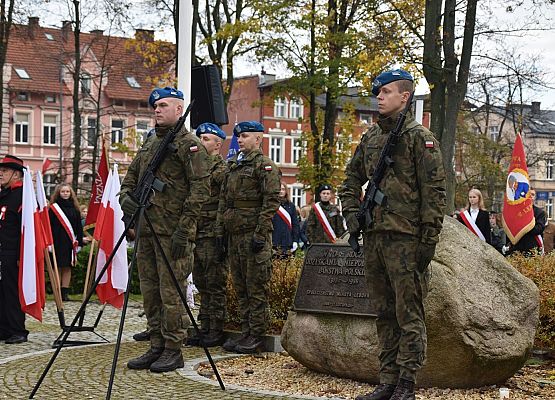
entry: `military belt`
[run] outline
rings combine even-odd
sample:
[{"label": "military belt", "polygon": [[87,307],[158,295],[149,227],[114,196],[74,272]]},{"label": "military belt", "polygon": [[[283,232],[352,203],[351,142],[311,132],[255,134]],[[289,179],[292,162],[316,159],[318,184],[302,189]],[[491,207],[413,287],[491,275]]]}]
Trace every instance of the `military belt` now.
[{"label": "military belt", "polygon": [[213,211],[218,210],[218,203],[213,203],[215,204],[204,204],[202,207],[202,211]]},{"label": "military belt", "polygon": [[226,203],[226,208],[253,208],[260,207],[262,206],[262,202],[258,200],[228,200]]}]

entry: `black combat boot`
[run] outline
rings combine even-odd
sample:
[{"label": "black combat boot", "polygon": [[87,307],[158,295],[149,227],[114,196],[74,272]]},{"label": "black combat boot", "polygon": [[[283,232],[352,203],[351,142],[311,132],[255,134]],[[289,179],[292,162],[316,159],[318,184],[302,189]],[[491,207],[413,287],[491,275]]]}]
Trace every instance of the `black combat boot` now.
[{"label": "black combat boot", "polygon": [[220,330],[221,331],[211,331],[208,335],[204,336],[202,342],[205,347],[213,347],[222,345],[224,343],[225,337],[224,332]]},{"label": "black combat boot", "polygon": [[201,338],[203,338],[209,334],[209,330],[202,328],[198,331],[195,330],[195,333],[191,336],[187,337],[185,344],[187,346],[191,346],[200,347],[201,345]]},{"label": "black combat boot", "polygon": [[183,368],[184,362],[182,354],[181,349],[175,349],[177,350],[169,349],[165,349],[162,354],[155,362],[150,365],[150,371],[156,373],[173,371],[179,368]]},{"label": "black combat boot", "polygon": [[251,335],[245,339],[241,341],[236,345],[235,350],[237,353],[246,354],[250,354],[259,353],[265,351],[265,348],[263,339],[261,336]]},{"label": "black combat boot", "polygon": [[144,331],[137,333],[133,335],[133,339],[136,341],[149,341],[150,339],[150,332],[148,329]]},{"label": "black combat boot", "polygon": [[159,359],[162,354],[164,350],[163,348],[150,348],[146,353],[138,357],[131,360],[126,364],[129,369],[138,369],[136,370],[145,369],[149,369],[154,362]]},{"label": "black combat boot", "polygon": [[391,400],[415,400],[414,382],[408,381],[409,380],[400,379],[390,399]]},{"label": "black combat boot", "polygon": [[223,345],[223,348],[227,351],[231,352],[235,352],[236,351],[236,347],[238,343],[245,340],[249,337],[249,333],[242,333],[241,336],[235,339],[231,338],[231,337],[227,339]]},{"label": "black combat boot", "polygon": [[389,400],[393,394],[396,386],[391,384],[381,384],[376,387],[374,391],[365,395],[360,395],[355,398],[355,400]]}]

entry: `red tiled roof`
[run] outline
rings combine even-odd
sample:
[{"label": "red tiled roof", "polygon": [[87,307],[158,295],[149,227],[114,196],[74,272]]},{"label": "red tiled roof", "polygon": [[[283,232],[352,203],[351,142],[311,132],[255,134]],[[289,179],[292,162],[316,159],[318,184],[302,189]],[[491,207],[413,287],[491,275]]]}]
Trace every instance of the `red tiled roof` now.
[{"label": "red tiled roof", "polygon": [[[69,30],[64,41],[62,29],[47,28],[35,26],[33,35],[29,35],[29,27],[25,25],[14,25],[10,34],[7,55],[7,63],[12,64],[12,72],[8,87],[12,90],[22,90],[47,93],[58,93],[60,89],[59,77],[61,60],[67,65],[73,65],[74,33]],[[93,57],[100,65],[105,58],[105,64],[108,68],[107,83],[104,88],[104,92],[111,98],[142,101],[147,101],[149,94],[158,82],[152,82],[152,78],[162,75],[164,71],[168,71],[172,62],[171,56],[161,57],[159,62],[149,68],[145,66],[145,57],[138,53],[133,46],[134,39],[111,36],[97,35],[90,33],[81,33],[80,40],[83,61],[82,66],[82,72],[89,72],[94,79],[97,66],[93,66],[87,61],[87,54],[84,50],[91,48]],[[24,68],[29,75],[31,79],[23,79],[19,77],[14,68]],[[131,75],[140,84],[141,88],[132,88],[125,78]],[[174,44],[163,43],[165,54],[172,53]],[[71,94],[71,88],[64,82],[64,94]],[[45,34],[50,34],[53,40],[48,40]]]}]

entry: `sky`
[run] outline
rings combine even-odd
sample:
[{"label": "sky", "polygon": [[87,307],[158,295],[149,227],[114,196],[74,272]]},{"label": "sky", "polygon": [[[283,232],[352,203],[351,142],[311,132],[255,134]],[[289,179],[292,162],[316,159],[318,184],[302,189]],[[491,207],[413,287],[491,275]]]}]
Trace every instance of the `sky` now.
[{"label": "sky", "polygon": [[[540,12],[532,10],[531,4],[539,2],[536,0],[504,0],[494,2],[492,8],[488,8],[483,1],[479,2],[480,7],[478,13],[480,19],[499,26],[515,27],[522,26],[535,31],[531,31],[520,37],[514,35],[494,36],[492,40],[487,40],[482,36],[475,38],[476,48],[485,49],[486,52],[499,46],[498,41],[502,39],[506,46],[514,47],[521,51],[524,57],[532,56],[537,54],[541,55],[540,65],[543,73],[551,81],[550,88],[539,91],[525,93],[525,101],[541,101],[541,109],[550,109],[555,110],[555,38],[555,4],[543,6]],[[38,15],[41,19],[41,25],[60,25],[62,20],[67,19],[67,6],[62,6],[51,1],[45,5],[30,7],[27,15]],[[260,73],[263,64],[255,63],[244,57],[235,63],[236,70],[235,76],[251,75]],[[132,21],[143,21],[137,27],[150,29],[149,16],[145,17],[144,9],[140,7],[141,0],[133,0],[136,4],[130,11]],[[174,41],[173,28],[169,26],[164,30],[155,31],[155,38]],[[85,31],[103,27],[100,18],[89,18]],[[264,67],[268,73],[274,73],[280,78],[287,77],[287,71],[273,70],[269,64]],[[429,92],[426,81],[422,78],[417,87],[417,94]],[[545,29],[547,26],[554,29],[542,31],[536,29]],[[506,12],[511,5],[515,11]],[[517,3],[523,3],[517,7],[513,5]],[[133,35],[132,28],[128,34]],[[81,0],[84,2],[93,0]]]}]

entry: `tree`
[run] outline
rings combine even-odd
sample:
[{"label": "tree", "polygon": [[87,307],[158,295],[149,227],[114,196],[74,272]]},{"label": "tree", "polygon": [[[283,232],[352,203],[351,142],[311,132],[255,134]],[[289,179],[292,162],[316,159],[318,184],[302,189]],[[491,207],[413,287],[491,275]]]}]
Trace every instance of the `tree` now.
[{"label": "tree", "polygon": [[15,0],[1,0],[0,7],[0,83],[0,132],[2,131],[3,111],[4,76],[3,72],[3,68],[5,64],[10,32],[12,25]]},{"label": "tree", "polygon": [[[382,12],[383,3],[379,1],[343,0],[298,0],[294,1],[276,0],[260,1],[253,5],[263,17],[258,41],[264,44],[256,50],[260,60],[273,60],[284,65],[293,76],[281,88],[281,90],[303,98],[309,106],[310,137],[308,141],[311,145],[308,156],[316,169],[314,176],[303,183],[310,189],[329,181],[334,174],[334,155],[337,139],[338,98],[346,92],[348,86],[357,83],[362,83],[368,94],[373,76],[396,61],[401,62],[412,58],[412,52],[407,52],[414,40],[413,35],[405,29],[401,18],[397,15]],[[319,112],[315,97],[321,93],[325,94],[322,125],[318,123]],[[413,15],[422,12],[422,2],[413,1],[411,10]]]},{"label": "tree", "polygon": [[72,186],[74,191],[78,192],[79,174],[79,168],[81,161],[81,117],[79,101],[80,101],[80,85],[82,80],[81,71],[81,58],[80,37],[81,31],[80,8],[79,0],[72,0],[73,7],[74,43],[74,56],[73,60],[74,64],[73,73],[73,91],[72,95],[74,112],[73,115],[73,139],[74,151],[72,165]]}]

